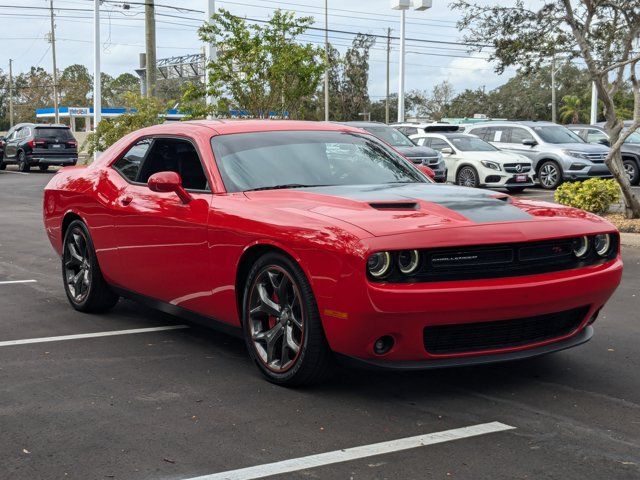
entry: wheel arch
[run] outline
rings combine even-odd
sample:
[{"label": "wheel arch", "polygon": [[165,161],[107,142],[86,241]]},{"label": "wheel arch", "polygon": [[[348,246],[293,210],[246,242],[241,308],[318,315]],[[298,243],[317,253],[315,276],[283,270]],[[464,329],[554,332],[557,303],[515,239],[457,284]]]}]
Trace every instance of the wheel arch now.
[{"label": "wheel arch", "polygon": [[282,254],[288,257],[300,267],[311,285],[311,279],[299,257],[289,249],[279,243],[262,241],[264,242],[256,242],[246,247],[239,259],[237,264],[235,281],[236,307],[239,319],[242,324],[242,307],[244,292],[244,287],[252,266],[260,257],[268,253],[273,252]]},{"label": "wheel arch", "polygon": [[545,157],[538,160],[535,169],[536,175],[538,175],[541,168],[543,164],[550,161],[556,164],[560,170],[561,174],[564,174],[564,170],[562,165],[562,161],[556,158],[550,157]]},{"label": "wheel arch", "polygon": [[60,241],[62,242],[64,241],[64,237],[69,226],[74,220],[78,220],[82,222],[88,226],[84,219],[77,213],[73,211],[67,211],[63,217],[61,225],[60,234]]}]

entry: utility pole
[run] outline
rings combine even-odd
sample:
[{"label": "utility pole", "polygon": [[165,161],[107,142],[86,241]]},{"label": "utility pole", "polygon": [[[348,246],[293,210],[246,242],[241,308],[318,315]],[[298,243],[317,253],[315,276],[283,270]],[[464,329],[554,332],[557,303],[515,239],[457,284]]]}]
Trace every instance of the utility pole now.
[{"label": "utility pole", "polygon": [[389,125],[390,119],[390,63],[391,41],[391,28],[388,28],[387,43],[386,71],[386,91],[385,114],[385,123]]},{"label": "utility pole", "polygon": [[101,120],[101,84],[100,43],[100,0],[94,0],[94,74],[93,97],[93,128],[96,129]]},{"label": "utility pole", "polygon": [[552,97],[551,103],[552,113],[552,122],[555,123],[557,122],[557,111],[556,88],[556,83],[555,79],[556,71],[556,59],[555,54],[552,56],[551,75],[551,85],[552,93],[551,91]]},{"label": "utility pole", "polygon": [[9,118],[10,128],[14,127],[13,126],[14,115],[13,112],[13,85],[12,64],[13,60],[9,58]]},{"label": "utility pole", "polygon": [[[206,93],[205,100],[207,107],[211,107],[215,105],[215,100],[209,92],[209,81],[210,81],[208,64],[217,60],[217,48],[214,40],[211,44],[205,44],[205,61],[204,65],[205,71],[204,73]],[[205,22],[210,22],[212,16],[215,12],[215,0],[207,0],[207,5]]]},{"label": "utility pole", "polygon": [[147,92],[147,97],[152,97],[155,95],[156,77],[156,43],[155,20],[155,11],[154,0],[145,0],[145,34],[146,56],[146,70]]},{"label": "utility pole", "polygon": [[405,121],[405,50],[405,25],[406,9],[401,9],[400,36],[400,46],[399,69],[398,105],[398,113],[397,120],[399,124]]},{"label": "utility pole", "polygon": [[324,99],[325,121],[329,121],[330,117],[329,106],[329,51],[328,20],[328,0],[325,0],[325,63],[324,86]]},{"label": "utility pole", "polygon": [[54,115],[55,119],[54,121],[57,125],[59,122],[59,116],[58,93],[58,83],[57,72],[56,57],[55,34],[55,26],[53,6],[53,0],[50,0],[50,14],[51,28],[50,39],[52,47],[53,71],[53,85],[54,107]]}]

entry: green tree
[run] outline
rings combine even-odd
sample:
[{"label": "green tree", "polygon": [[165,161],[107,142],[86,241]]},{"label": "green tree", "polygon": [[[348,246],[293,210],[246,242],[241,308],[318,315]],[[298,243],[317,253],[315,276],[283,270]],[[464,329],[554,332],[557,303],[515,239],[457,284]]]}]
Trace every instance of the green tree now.
[{"label": "green tree", "polygon": [[128,109],[127,113],[117,117],[103,119],[98,125],[95,131],[87,137],[88,155],[91,156],[96,152],[102,152],[124,136],[136,130],[146,127],[162,123],[163,121],[163,116],[166,112],[168,105],[156,98],[148,98],[142,97],[138,94],[129,93],[125,95],[124,100]]},{"label": "green tree", "polygon": [[53,82],[52,77],[47,71],[40,67],[31,67],[29,72],[23,73],[15,77],[14,109],[15,123],[26,122],[32,122],[36,120],[35,114],[36,109],[49,107],[53,107]]},{"label": "green tree", "polygon": [[120,107],[126,105],[129,98],[131,98],[131,95],[135,96],[140,93],[140,79],[136,76],[127,72],[128,73],[123,73],[114,78],[107,76],[103,76],[103,82],[102,89],[106,91],[106,96],[103,92],[103,101],[105,101],[106,106],[113,107]]},{"label": "green tree", "polygon": [[575,95],[567,95],[562,98],[563,104],[559,110],[561,122],[575,124],[580,123],[586,116],[586,109],[581,98]]},{"label": "green tree", "polygon": [[93,86],[93,77],[84,65],[74,64],[65,68],[59,78],[59,93],[61,105],[75,107],[83,107],[88,105]]},{"label": "green tree", "polygon": [[[324,73],[324,58],[323,50],[310,44],[302,44],[297,40],[313,22],[313,17],[296,17],[293,13],[276,10],[267,23],[255,25],[222,9],[198,31],[201,40],[206,43],[217,43],[218,58],[206,66],[209,72],[208,92],[217,98],[227,98],[231,106],[248,112],[255,117],[267,117],[270,112],[289,112],[291,117],[298,117],[305,98],[315,94]],[[196,108],[204,98],[205,90],[192,84],[186,87],[184,99],[186,108],[190,108],[192,116],[198,116],[208,112]]]},{"label": "green tree", "polygon": [[[526,71],[534,71],[540,68],[543,62],[555,55],[571,59],[580,57],[585,63],[589,78],[595,85],[603,105],[603,114],[606,120],[606,129],[610,137],[611,149],[605,161],[621,188],[625,204],[625,215],[629,218],[640,218],[640,201],[631,188],[628,177],[623,167],[620,148],[628,136],[640,126],[640,82],[636,74],[636,69],[640,56],[635,49],[635,43],[640,34],[640,0],[544,0],[529,8],[529,2],[516,0],[507,6],[480,4],[470,0],[454,0],[452,7],[463,11],[463,17],[457,27],[466,31],[465,40],[476,45],[490,44],[494,49],[488,56],[497,63],[496,71],[501,72],[509,66],[520,66]],[[627,80],[631,83],[634,99],[634,121],[632,127],[623,132],[624,125],[616,110],[615,97]]]}]

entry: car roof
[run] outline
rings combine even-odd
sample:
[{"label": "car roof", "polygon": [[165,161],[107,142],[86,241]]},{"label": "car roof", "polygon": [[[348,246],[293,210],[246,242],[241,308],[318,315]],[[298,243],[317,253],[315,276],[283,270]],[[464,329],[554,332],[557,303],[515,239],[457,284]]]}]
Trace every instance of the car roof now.
[{"label": "car roof", "polygon": [[570,129],[573,128],[580,128],[582,129],[591,128],[603,131],[605,130],[603,126],[598,125],[584,124],[570,124],[565,126]]},{"label": "car roof", "polygon": [[457,138],[470,138],[468,137],[478,138],[474,135],[457,132],[435,131],[427,132],[423,134],[420,134],[420,137],[434,136],[448,138],[446,139]]},{"label": "car roof", "polygon": [[552,122],[546,121],[492,121],[490,122],[480,123],[474,124],[467,128],[471,129],[480,127],[501,126],[525,126],[529,127],[544,126],[564,126]]},{"label": "car roof", "polygon": [[379,122],[354,121],[350,121],[346,122],[334,122],[332,123],[360,128],[373,127],[381,127],[394,128],[394,126]]},{"label": "car roof", "polygon": [[216,119],[214,120],[195,120],[180,122],[169,122],[162,124],[148,127],[140,131],[141,134],[151,135],[183,131],[187,133],[195,128],[208,129],[214,134],[222,135],[240,133],[252,133],[274,131],[345,131],[357,133],[362,133],[362,130],[352,126],[327,122],[323,122],[288,120],[238,120]]}]

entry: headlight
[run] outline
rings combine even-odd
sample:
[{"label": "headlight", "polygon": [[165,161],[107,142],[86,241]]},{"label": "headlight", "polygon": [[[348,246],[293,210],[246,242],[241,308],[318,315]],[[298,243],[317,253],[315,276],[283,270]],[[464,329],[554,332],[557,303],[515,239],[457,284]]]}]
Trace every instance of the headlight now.
[{"label": "headlight", "polygon": [[594,237],[594,247],[597,254],[601,257],[605,257],[609,253],[612,243],[610,234],[599,234]]},{"label": "headlight", "polygon": [[500,171],[501,169],[500,165],[497,162],[482,160],[481,163],[484,167],[495,170]]},{"label": "headlight", "polygon": [[569,156],[576,158],[585,159],[589,159],[588,155],[582,152],[566,149],[561,149],[562,153]]},{"label": "headlight", "polygon": [[573,252],[576,257],[580,258],[584,258],[588,252],[589,246],[589,241],[587,237],[583,236],[584,237],[576,238],[573,242]]},{"label": "headlight", "polygon": [[368,258],[367,263],[367,267],[369,274],[375,278],[381,278],[388,274],[391,268],[391,256],[389,252],[379,252],[373,254]]},{"label": "headlight", "polygon": [[437,153],[438,163],[441,163],[439,162],[443,161],[443,157],[444,158],[442,153],[438,151]]},{"label": "headlight", "polygon": [[404,274],[410,274],[416,271],[419,265],[419,252],[416,250],[405,250],[398,253],[398,266],[400,271]]}]

